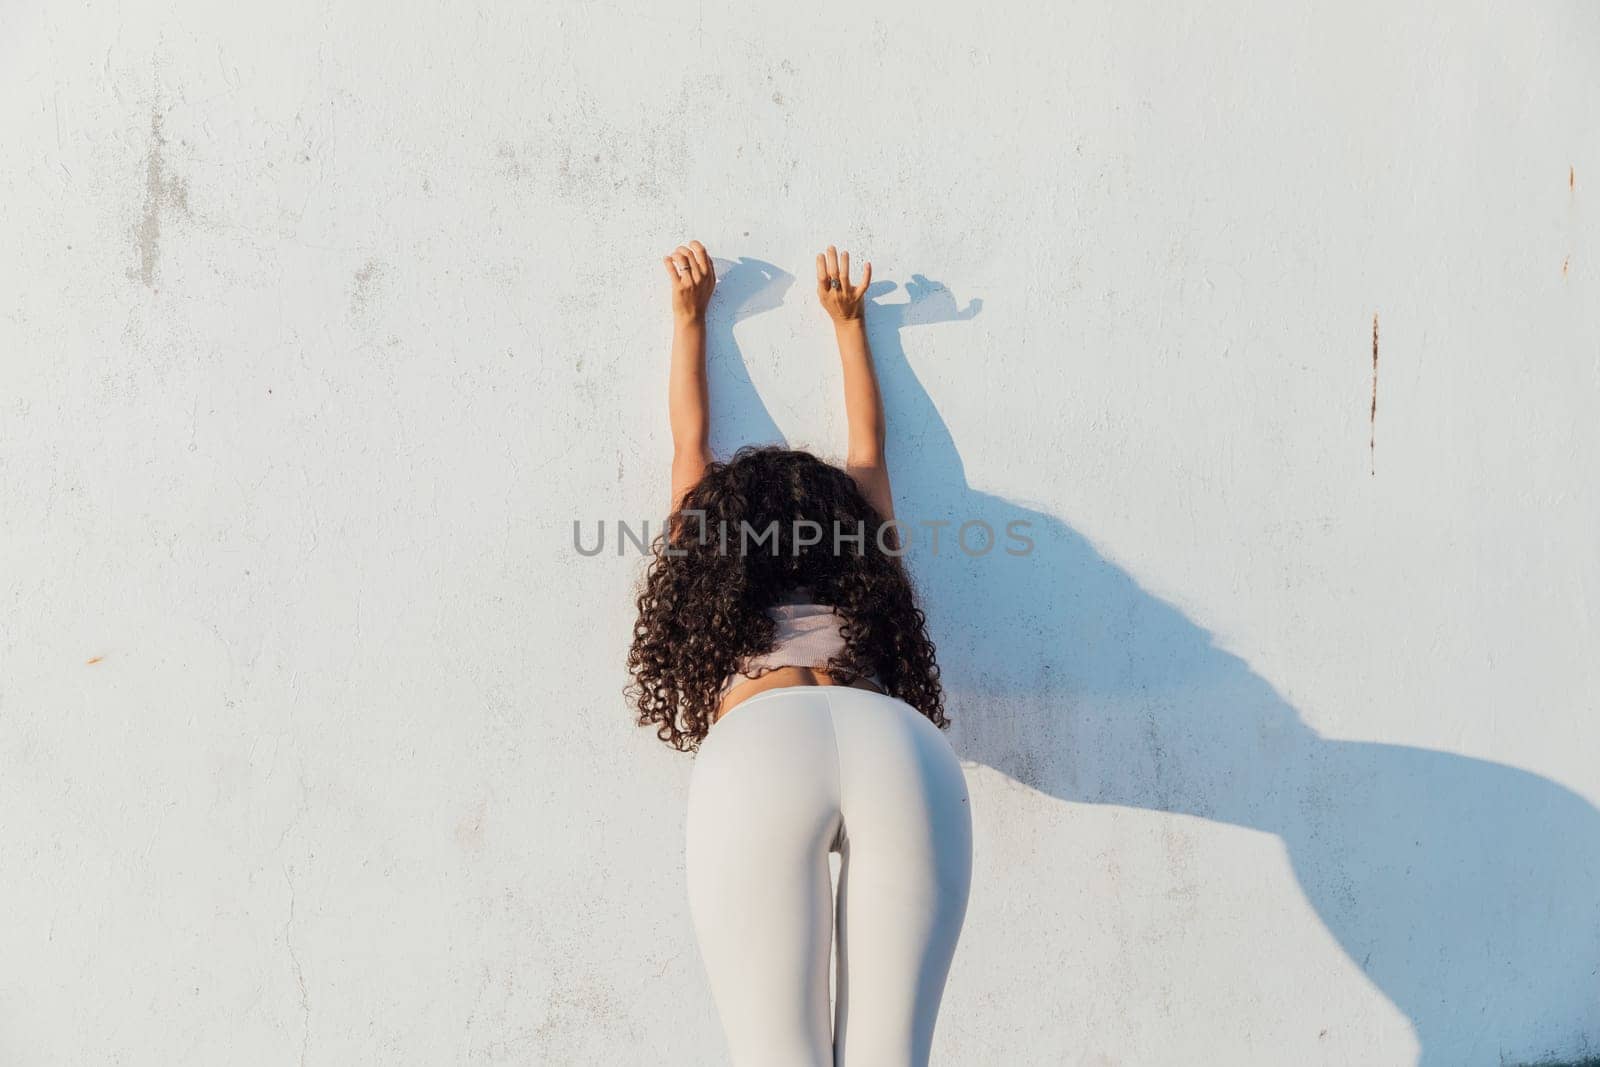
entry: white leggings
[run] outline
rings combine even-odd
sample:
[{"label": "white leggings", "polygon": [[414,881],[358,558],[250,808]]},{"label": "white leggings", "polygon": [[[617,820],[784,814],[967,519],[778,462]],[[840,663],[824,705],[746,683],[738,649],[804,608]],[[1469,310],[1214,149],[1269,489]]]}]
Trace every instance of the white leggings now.
[{"label": "white leggings", "polygon": [[[879,693],[847,687],[770,688],[739,704],[711,729],[694,762],[688,802],[686,860],[690,912],[735,1067],[925,1067],[944,986],[964,919],[971,878],[972,829],[968,791],[960,764],[943,733],[907,703]],[[830,1032],[828,967],[835,912],[828,857],[841,853],[837,906],[838,933],[835,1019]]]}]

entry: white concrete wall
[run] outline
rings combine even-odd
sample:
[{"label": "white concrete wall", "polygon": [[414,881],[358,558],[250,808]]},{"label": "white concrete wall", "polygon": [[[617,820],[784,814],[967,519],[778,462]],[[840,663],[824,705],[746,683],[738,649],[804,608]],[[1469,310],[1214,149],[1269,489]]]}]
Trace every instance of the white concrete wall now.
[{"label": "white concrete wall", "polygon": [[1600,1052],[1600,709],[1597,449],[1600,445],[1600,12],[1593,4],[1254,4],[788,5],[22,4],[0,7],[0,494],[0,1060],[8,1064],[710,1064],[724,1055],[682,899],[681,811],[690,764],[632,725],[620,696],[638,559],[576,555],[571,521],[658,516],[666,491],[664,250],[693,235],[726,261],[712,355],[721,447],[761,435],[836,452],[842,444],[837,374],[807,280],[816,248],[837,240],[896,284],[873,313],[905,515],[1034,521],[1039,548],[1025,560],[918,557],[978,816],[977,885],[936,1040],[937,1063],[966,1065],[1512,1064]]}]

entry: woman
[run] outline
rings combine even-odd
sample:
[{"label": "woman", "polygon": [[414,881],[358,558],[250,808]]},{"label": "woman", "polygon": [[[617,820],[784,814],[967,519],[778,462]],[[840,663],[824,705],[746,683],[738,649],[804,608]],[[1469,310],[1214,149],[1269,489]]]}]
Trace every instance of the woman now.
[{"label": "woman", "polygon": [[[713,461],[709,448],[704,316],[716,281],[712,260],[698,241],[665,256],[675,317],[669,395],[673,439],[672,514],[645,578],[629,661],[637,719],[678,750],[697,751],[688,800],[686,863],[691,918],[736,1067],[908,1067],[927,1063],[939,1003],[966,910],[971,873],[971,821],[964,772],[940,729],[946,725],[934,651],[901,558],[884,450],[884,420],[864,323],[871,264],[853,285],[847,256],[831,247],[817,257],[818,295],[834,326],[843,372],[850,445],[842,470],[804,452],[772,447],[742,449],[725,463]],[[828,964],[835,912],[838,919],[836,1014],[830,1029]],[[831,890],[829,852],[841,853],[837,906]]]}]

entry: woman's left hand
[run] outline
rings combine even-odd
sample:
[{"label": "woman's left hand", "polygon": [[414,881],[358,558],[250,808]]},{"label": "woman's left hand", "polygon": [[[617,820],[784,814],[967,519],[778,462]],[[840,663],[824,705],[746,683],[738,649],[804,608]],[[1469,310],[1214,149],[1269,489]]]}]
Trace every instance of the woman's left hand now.
[{"label": "woman's left hand", "polygon": [[864,320],[867,291],[870,285],[872,271],[870,262],[865,263],[859,285],[853,285],[850,276],[850,258],[848,252],[839,253],[831,244],[824,253],[819,253],[816,262],[819,301],[836,326]]}]

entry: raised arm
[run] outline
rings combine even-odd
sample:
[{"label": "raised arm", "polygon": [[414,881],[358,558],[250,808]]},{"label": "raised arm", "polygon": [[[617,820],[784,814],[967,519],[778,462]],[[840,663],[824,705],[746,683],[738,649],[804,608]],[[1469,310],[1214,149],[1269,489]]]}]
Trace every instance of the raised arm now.
[{"label": "raised arm", "polygon": [[684,494],[698,482],[711,458],[709,443],[709,407],[705,361],[706,349],[706,312],[716,281],[711,258],[700,241],[692,241],[662,259],[671,280],[671,299],[674,322],[668,394],[674,452],[671,470],[671,510],[675,512]]},{"label": "raised arm", "polygon": [[842,366],[848,434],[846,467],[868,500],[886,521],[894,518],[892,494],[885,458],[886,429],[882,403],[865,327],[866,293],[871,281],[871,263],[865,263],[859,285],[851,282],[849,254],[830,246],[817,256],[818,298],[833,323]]}]

